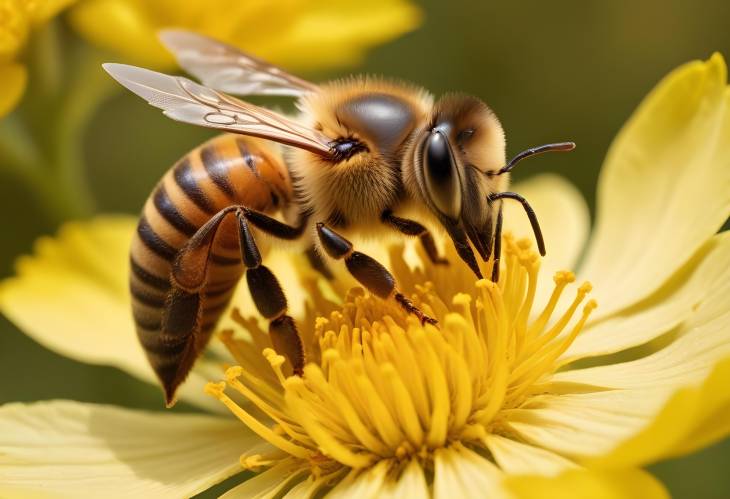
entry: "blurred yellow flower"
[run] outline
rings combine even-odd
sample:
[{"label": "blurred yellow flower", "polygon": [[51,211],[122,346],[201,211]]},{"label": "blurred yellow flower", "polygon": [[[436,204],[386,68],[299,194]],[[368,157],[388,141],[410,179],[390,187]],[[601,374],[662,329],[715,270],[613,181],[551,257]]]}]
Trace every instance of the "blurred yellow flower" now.
[{"label": "blurred yellow flower", "polygon": [[[708,61],[688,63],[668,76],[646,99],[613,143],[599,181],[598,220],[579,273],[595,285],[573,286],[574,299],[560,300],[575,280],[573,273],[553,269],[574,266],[587,238],[588,219],[585,204],[568,183],[552,176],[537,177],[519,188],[540,212],[551,253],[540,261],[525,243],[508,238],[500,283],[476,282],[465,265],[434,266],[391,249],[391,267],[402,288],[428,313],[440,319],[439,329],[416,322],[392,305],[357,290],[329,289],[344,305],[325,297],[326,286],[295,257],[311,302],[300,322],[310,361],[302,378],[286,376],[266,334],[234,311],[211,349],[226,366],[225,381],[204,385],[213,398],[201,399],[203,381],[220,378],[220,361],[202,358],[179,397],[219,413],[222,407],[236,417],[145,412],[64,401],[6,405],[0,408],[0,495],[32,494],[177,497],[192,495],[243,469],[262,469],[261,473],[229,491],[222,497],[311,497],[326,493],[333,497],[664,498],[667,491],[641,466],[697,450],[730,434],[730,327],[730,232],[717,233],[730,212],[730,102],[725,61],[717,54]],[[0,284],[0,311],[42,344],[80,360],[117,365],[148,381],[154,378],[135,340],[126,290],[127,247],[135,226],[133,218],[99,218],[92,222],[68,225],[57,239],[43,239],[34,255],[20,260],[17,277]],[[630,362],[607,355],[650,344]],[[513,233],[526,233],[516,216],[506,217]],[[597,367],[581,368],[574,361],[592,358]],[[584,300],[589,290],[601,305]]]},{"label": "blurred yellow flower", "polygon": [[357,0],[245,0],[86,0],[71,11],[71,20],[76,29],[92,42],[120,53],[132,62],[145,66],[162,67],[174,65],[174,61],[157,39],[157,32],[163,28],[183,28],[212,36],[250,52],[266,60],[294,69],[326,68],[336,65],[354,65],[360,61],[366,49],[394,38],[417,27],[421,19],[421,11],[408,0],[378,0],[365,2]]},{"label": "blurred yellow flower", "polygon": [[0,118],[13,109],[23,95],[27,80],[27,71],[24,65],[17,58],[24,48],[32,31],[46,22],[76,0],[0,0]]},{"label": "blurred yellow flower", "polygon": [[303,70],[355,65],[360,62],[366,50],[416,28],[422,19],[421,11],[408,0],[378,0],[370,3],[353,0],[285,0],[272,2],[264,0],[84,0],[0,0],[0,118],[11,111],[23,96],[27,80],[27,71],[22,60],[22,53],[32,32],[70,5],[76,3],[69,14],[71,24],[80,34],[94,45],[114,51],[131,62],[152,67],[174,67],[174,60],[157,39],[157,32],[163,28],[183,28],[210,35],[293,70]]}]

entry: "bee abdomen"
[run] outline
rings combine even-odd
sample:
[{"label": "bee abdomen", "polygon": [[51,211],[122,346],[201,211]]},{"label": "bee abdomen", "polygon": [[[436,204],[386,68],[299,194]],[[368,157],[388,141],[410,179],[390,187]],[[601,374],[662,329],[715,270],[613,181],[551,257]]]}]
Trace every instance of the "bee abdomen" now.
[{"label": "bee abdomen", "polygon": [[237,225],[232,216],[224,220],[218,229],[207,265],[207,279],[203,288],[195,293],[188,293],[172,285],[170,276],[173,263],[179,252],[200,227],[219,211],[229,206],[240,205],[262,212],[276,211],[279,202],[291,200],[291,186],[287,170],[276,153],[262,141],[224,134],[215,138],[186,155],[168,171],[147,200],[134,235],[130,255],[130,285],[133,313],[139,339],[153,367],[165,386],[177,385],[183,380],[199,353],[206,344],[215,325],[227,306],[244,269],[240,259]]}]

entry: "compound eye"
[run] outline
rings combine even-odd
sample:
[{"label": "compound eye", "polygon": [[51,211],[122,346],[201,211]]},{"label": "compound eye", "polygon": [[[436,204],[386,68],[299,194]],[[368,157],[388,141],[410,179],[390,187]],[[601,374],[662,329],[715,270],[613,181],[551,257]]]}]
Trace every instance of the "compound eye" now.
[{"label": "compound eye", "polygon": [[461,186],[458,172],[448,139],[446,134],[439,130],[434,130],[426,140],[424,146],[424,158],[423,156],[425,182],[429,198],[438,211],[454,220],[460,218],[461,208]]}]

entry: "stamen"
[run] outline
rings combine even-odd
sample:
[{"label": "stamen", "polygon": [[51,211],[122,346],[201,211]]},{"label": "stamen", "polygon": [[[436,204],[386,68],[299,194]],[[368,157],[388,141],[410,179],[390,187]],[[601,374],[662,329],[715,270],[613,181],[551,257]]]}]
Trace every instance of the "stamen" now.
[{"label": "stamen", "polygon": [[312,454],[310,450],[292,443],[276,434],[243,409],[224,393],[226,382],[220,382],[218,383],[208,382],[205,387],[206,393],[215,397],[219,400],[237,417],[248,427],[263,439],[282,450],[296,457],[304,459],[308,459]]},{"label": "stamen", "polygon": [[[404,313],[401,308],[354,288],[347,294],[340,309],[302,325],[310,360],[300,376],[286,377],[282,369],[286,359],[271,347],[265,333],[257,329],[245,340],[226,332],[220,336],[236,360],[246,362],[226,369],[224,382],[208,384],[206,391],[220,400],[247,427],[279,449],[274,455],[243,454],[240,459],[243,469],[256,469],[276,464],[280,450],[309,474],[299,490],[315,493],[330,482],[376,464],[393,473],[415,458],[432,467],[434,454],[446,447],[461,448],[464,444],[487,448],[488,433],[503,429],[511,410],[522,406],[560,365],[561,358],[583,328],[596,304],[591,300],[584,306],[582,315],[567,329],[590,289],[588,282],[578,288],[574,300],[548,328],[563,292],[576,278],[571,272],[556,272],[553,294],[537,318],[531,321],[541,263],[530,242],[505,235],[501,278],[497,284],[489,280],[465,283],[462,292],[450,297],[439,295],[439,274],[431,274],[428,266],[403,279],[404,289],[416,289],[407,298],[439,321],[439,330]],[[253,414],[236,403],[224,392],[229,386],[258,409]],[[238,317],[234,321],[258,329],[257,323]],[[325,303],[315,290],[315,303]],[[400,265],[401,272],[412,272],[407,265]]]}]

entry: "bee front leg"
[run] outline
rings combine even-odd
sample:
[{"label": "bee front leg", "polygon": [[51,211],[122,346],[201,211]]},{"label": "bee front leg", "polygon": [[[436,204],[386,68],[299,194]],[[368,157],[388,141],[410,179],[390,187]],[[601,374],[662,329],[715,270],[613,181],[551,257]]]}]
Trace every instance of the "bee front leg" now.
[{"label": "bee front leg", "polygon": [[491,280],[495,283],[499,281],[501,253],[503,218],[503,213],[501,203],[498,211],[493,244],[494,250],[494,256]]},{"label": "bee front leg", "polygon": [[348,270],[353,277],[372,293],[383,299],[393,298],[409,313],[416,315],[423,325],[425,323],[436,324],[436,320],[426,315],[398,290],[393,275],[379,262],[366,254],[353,250],[353,245],[346,239],[323,223],[318,223],[316,227],[319,239],[324,249],[330,257],[338,260],[343,259]]},{"label": "bee front leg", "polygon": [[381,216],[381,220],[387,225],[397,230],[403,234],[409,236],[418,236],[420,240],[421,244],[425,251],[431,262],[438,265],[448,265],[448,260],[438,254],[438,250],[435,243],[433,236],[426,227],[415,221],[395,216],[390,210],[386,210]]}]

